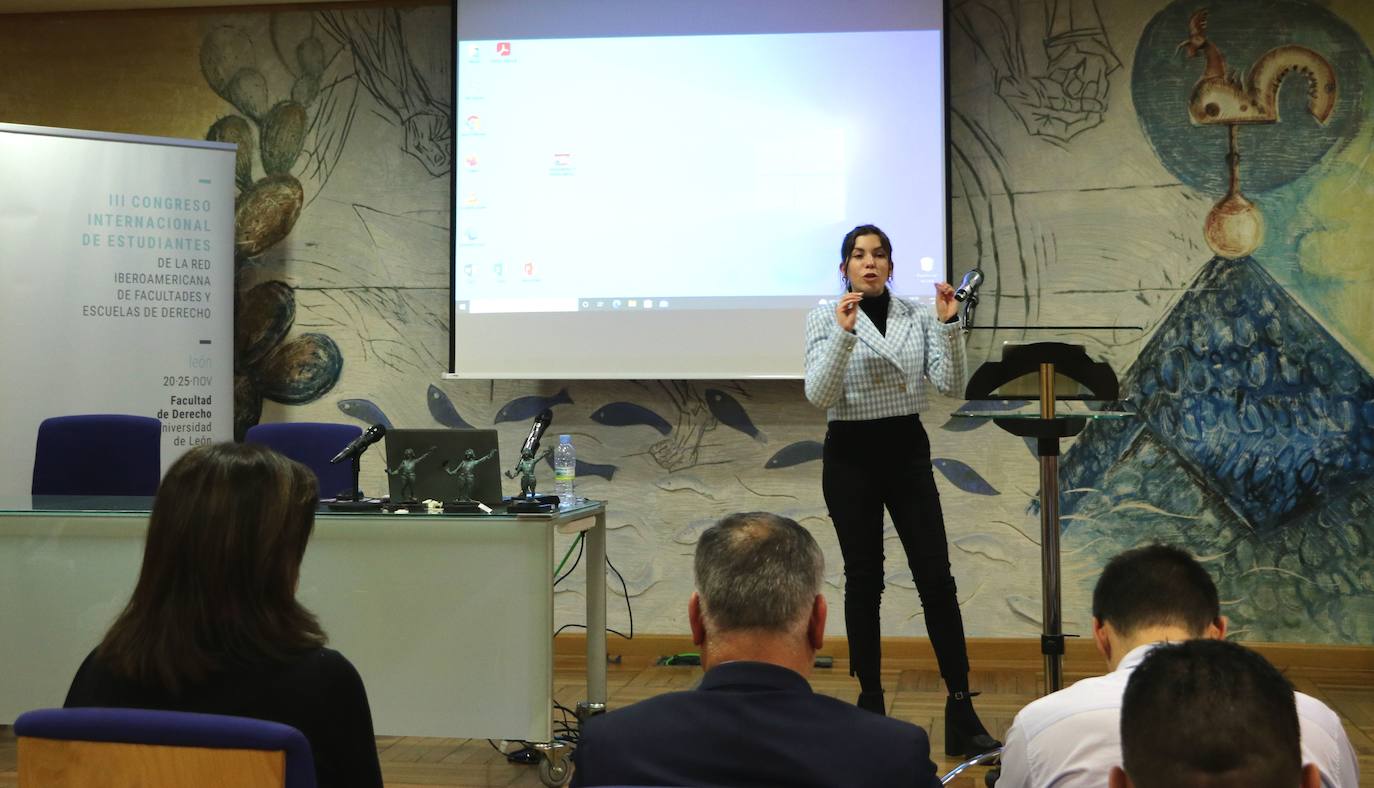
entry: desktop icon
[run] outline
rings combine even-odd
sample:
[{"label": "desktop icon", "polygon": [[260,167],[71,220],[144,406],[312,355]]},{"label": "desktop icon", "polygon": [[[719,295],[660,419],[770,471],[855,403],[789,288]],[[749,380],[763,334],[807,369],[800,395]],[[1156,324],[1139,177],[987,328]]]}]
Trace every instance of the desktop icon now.
[{"label": "desktop icon", "polygon": [[621,303],[620,299],[613,299],[612,302],[612,308],[617,309],[621,307]]},{"label": "desktop icon", "polygon": [[644,309],[649,309],[653,308],[654,304],[653,299],[644,299],[642,303]]},{"label": "desktop icon", "polygon": [[584,309],[589,309],[590,307],[590,302],[585,300],[581,301],[581,308]]},{"label": "desktop icon", "polygon": [[474,207],[479,205],[479,200],[476,192],[469,192],[464,200],[464,205],[467,207]]},{"label": "desktop icon", "polygon": [[468,62],[480,62],[480,46],[474,44],[468,47]]},{"label": "desktop icon", "polygon": [[502,262],[498,262],[493,265],[493,271],[497,277],[502,277],[504,270],[504,265]]},{"label": "desktop icon", "polygon": [[476,228],[467,228],[464,232],[464,236],[468,241],[473,242],[478,240],[479,235],[475,229]]},{"label": "desktop icon", "polygon": [[465,121],[465,125],[468,131],[473,132],[481,132],[481,123],[480,116],[474,114],[466,117]]},{"label": "desktop icon", "polygon": [[596,308],[601,309],[605,307],[605,301],[603,300],[598,300],[596,303]]},{"label": "desktop icon", "polygon": [[534,276],[534,263],[531,261],[526,261],[523,266],[524,273],[526,277],[530,277]]},{"label": "desktop icon", "polygon": [[469,279],[473,278],[473,265],[470,263],[466,263],[463,268],[465,276]]},{"label": "desktop icon", "polygon": [[496,53],[498,56],[507,57],[511,55],[511,42],[498,42],[496,45]]},{"label": "desktop icon", "polygon": [[659,300],[659,308],[668,308],[669,304],[668,300]]},{"label": "desktop icon", "polygon": [[479,161],[477,154],[469,154],[464,157],[464,161],[468,169],[474,169],[478,167]]},{"label": "desktop icon", "polygon": [[638,306],[637,299],[628,299],[626,303],[628,307],[633,308]]}]

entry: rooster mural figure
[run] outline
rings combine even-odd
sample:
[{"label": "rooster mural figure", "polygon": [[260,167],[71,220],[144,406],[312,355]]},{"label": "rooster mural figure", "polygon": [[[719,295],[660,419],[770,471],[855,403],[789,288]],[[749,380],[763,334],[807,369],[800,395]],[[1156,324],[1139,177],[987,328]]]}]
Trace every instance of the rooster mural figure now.
[{"label": "rooster mural figure", "polygon": [[1227,155],[1230,176],[1228,193],[1213,206],[1204,223],[1204,235],[1208,244],[1217,255],[1231,260],[1251,254],[1263,241],[1263,218],[1258,209],[1240,193],[1239,176],[1238,127],[1243,124],[1278,123],[1278,96],[1281,82],[1290,72],[1297,71],[1307,78],[1308,90],[1307,112],[1320,124],[1325,124],[1333,111],[1337,97],[1337,82],[1335,70],[1321,54],[1302,46],[1288,45],[1276,47],[1261,55],[1250,68],[1243,79],[1229,68],[1217,45],[1206,37],[1208,12],[1203,8],[1189,18],[1189,37],[1177,47],[1191,58],[1201,54],[1205,57],[1205,70],[1193,89],[1188,106],[1191,122],[1197,125],[1227,125],[1229,133],[1229,151]]}]

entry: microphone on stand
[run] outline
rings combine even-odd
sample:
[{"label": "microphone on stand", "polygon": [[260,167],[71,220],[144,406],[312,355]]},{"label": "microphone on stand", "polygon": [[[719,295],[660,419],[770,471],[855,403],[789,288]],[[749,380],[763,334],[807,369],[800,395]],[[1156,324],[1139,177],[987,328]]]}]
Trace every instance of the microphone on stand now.
[{"label": "microphone on stand", "polygon": [[977,292],[984,279],[983,271],[976,267],[965,274],[959,286],[955,291],[954,297],[956,301],[964,303],[964,308],[960,316],[960,325],[962,330],[966,332],[973,326],[975,312],[979,301]]},{"label": "microphone on stand", "polygon": [[336,464],[344,460],[361,454],[368,447],[382,438],[386,433],[385,427],[381,424],[376,424],[370,427],[346,446],[335,456],[330,460],[330,464]]},{"label": "microphone on stand", "polygon": [[551,409],[546,409],[537,416],[529,434],[522,445],[521,451],[522,457],[527,451],[531,457],[536,453],[543,434],[552,421],[553,415]]},{"label": "microphone on stand", "polygon": [[975,304],[977,300],[976,294],[978,289],[984,280],[984,276],[982,270],[976,267],[965,274],[959,286],[955,291],[955,301],[963,302],[972,298]]}]

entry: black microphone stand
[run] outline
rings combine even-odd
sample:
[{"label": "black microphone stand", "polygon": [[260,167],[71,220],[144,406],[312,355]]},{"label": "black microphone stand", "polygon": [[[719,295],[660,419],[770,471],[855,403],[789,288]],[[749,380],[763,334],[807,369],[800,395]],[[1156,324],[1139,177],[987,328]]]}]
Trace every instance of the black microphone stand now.
[{"label": "black microphone stand", "polygon": [[962,331],[967,332],[973,328],[975,314],[979,301],[976,291],[969,293],[964,302],[964,308],[960,315],[960,325]]},{"label": "black microphone stand", "polygon": [[366,447],[364,447],[352,455],[350,464],[352,483],[349,492],[326,504],[331,511],[355,512],[380,511],[383,507],[382,501],[373,499],[367,499],[361,495],[360,486],[361,456]]}]

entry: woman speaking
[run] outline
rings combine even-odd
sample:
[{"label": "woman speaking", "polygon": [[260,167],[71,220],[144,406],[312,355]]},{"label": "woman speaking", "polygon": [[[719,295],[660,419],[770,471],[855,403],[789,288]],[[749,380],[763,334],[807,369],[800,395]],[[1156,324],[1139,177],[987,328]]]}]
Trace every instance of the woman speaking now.
[{"label": "woman speaking", "polygon": [[845,570],[845,613],[851,669],[860,682],[859,706],[882,714],[885,710],[882,685],[879,607],[884,586],[883,511],[886,506],[903,548],[924,610],[928,633],[948,692],[945,710],[945,754],[970,756],[1001,746],[987,732],[973,708],[969,691],[967,650],[954,579],[951,573],[943,518],[932,470],[929,440],[918,414],[927,407],[926,378],[949,396],[961,395],[966,373],[963,340],[955,319],[958,310],[951,285],[938,282],[933,311],[891,296],[892,246],[886,234],[874,225],[861,225],[843,237],[840,268],[846,289],[836,306],[820,305],[807,316],[805,394],[814,405],[827,409],[828,426],[823,455],[822,492],[838,537]]}]

